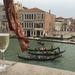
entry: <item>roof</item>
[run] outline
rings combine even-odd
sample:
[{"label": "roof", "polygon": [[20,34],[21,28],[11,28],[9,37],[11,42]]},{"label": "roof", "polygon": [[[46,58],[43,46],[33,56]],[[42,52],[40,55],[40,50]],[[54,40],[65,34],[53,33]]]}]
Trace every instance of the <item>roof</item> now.
[{"label": "roof", "polygon": [[23,11],[28,12],[44,12],[44,11],[38,8],[29,8],[31,9],[26,9]]},{"label": "roof", "polygon": [[58,17],[55,19],[65,19],[62,17]]},{"label": "roof", "polygon": [[34,11],[38,12],[42,11],[40,12],[44,12],[44,11],[38,8],[32,8],[28,10],[35,12]]},{"label": "roof", "polygon": [[23,7],[23,9],[29,9],[27,7]]}]

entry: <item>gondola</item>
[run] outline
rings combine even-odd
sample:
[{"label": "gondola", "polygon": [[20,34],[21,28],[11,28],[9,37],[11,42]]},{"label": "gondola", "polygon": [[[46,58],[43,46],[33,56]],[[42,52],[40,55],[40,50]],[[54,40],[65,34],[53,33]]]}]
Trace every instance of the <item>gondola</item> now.
[{"label": "gondola", "polygon": [[29,60],[40,61],[45,61],[54,60],[62,56],[63,55],[59,55],[52,57],[47,57],[43,58],[45,57],[40,58],[36,57],[26,57],[18,55],[18,58],[25,60]]},{"label": "gondola", "polygon": [[40,56],[38,55],[45,56],[51,56],[55,55],[53,56],[59,55],[65,52],[65,50],[58,52],[57,51],[51,52],[43,51],[45,52],[33,52],[29,51],[28,53],[30,54]]},{"label": "gondola", "polygon": [[47,49],[38,49],[38,48],[31,50],[33,49],[28,49],[27,52],[27,58],[26,56],[22,56],[18,54],[18,58],[26,60],[31,60],[40,61],[44,61],[53,60],[58,58],[62,56],[62,53],[66,52],[64,51],[66,50],[60,51],[60,48],[58,46],[57,48],[49,49],[45,50]]},{"label": "gondola", "polygon": [[44,46],[44,43],[40,41],[37,42],[37,43],[43,46]]},{"label": "gondola", "polygon": [[35,51],[33,52],[37,51],[41,51],[39,52],[43,51],[41,52],[45,51],[49,51],[60,50],[60,48],[58,47],[54,48],[49,48],[51,49],[42,48],[38,48],[32,49],[28,49],[28,51]]}]

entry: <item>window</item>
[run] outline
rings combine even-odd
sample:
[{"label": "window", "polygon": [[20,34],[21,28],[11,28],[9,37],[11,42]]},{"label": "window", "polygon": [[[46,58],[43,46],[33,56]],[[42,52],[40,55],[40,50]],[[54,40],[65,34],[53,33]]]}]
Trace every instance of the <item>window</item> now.
[{"label": "window", "polygon": [[3,19],[6,19],[6,15],[3,15]]},{"label": "window", "polygon": [[27,15],[27,20],[28,18],[28,13]]},{"label": "window", "polygon": [[25,33],[26,35],[26,31],[25,29]]},{"label": "window", "polygon": [[36,14],[34,14],[34,19],[36,19]]},{"label": "window", "polygon": [[34,23],[34,28],[38,28],[36,26],[36,23]]},{"label": "window", "polygon": [[31,31],[31,35],[33,35],[33,31]]},{"label": "window", "polygon": [[41,18],[40,14],[37,14],[37,19],[40,19]]},{"label": "window", "polygon": [[25,15],[25,20],[26,18],[26,13]]},{"label": "window", "polygon": [[21,16],[22,22],[23,20],[23,13]]},{"label": "window", "polygon": [[40,28],[43,28],[43,23],[40,23]]},{"label": "window", "polygon": [[34,23],[34,28],[43,28],[43,23]]},{"label": "window", "polygon": [[42,20],[44,17],[43,16],[45,15],[42,14]]},{"label": "window", "polygon": [[38,28],[40,28],[40,24],[38,22],[36,26]]},{"label": "window", "polygon": [[43,35],[43,31],[41,31],[41,35]]},{"label": "window", "polygon": [[31,21],[29,24],[29,28],[33,28],[33,23]]},{"label": "window", "polygon": [[24,27],[23,24],[22,22],[22,27]]},{"label": "window", "polygon": [[34,34],[35,36],[35,32],[34,30]]},{"label": "window", "polygon": [[27,29],[28,27],[28,22],[27,24]]},{"label": "window", "polygon": [[33,13],[32,15],[32,20],[33,18]]},{"label": "window", "polygon": [[29,23],[29,28],[31,28],[31,23]]},{"label": "window", "polygon": [[26,22],[25,24],[25,29],[26,27]]},{"label": "window", "polygon": [[33,28],[33,23],[31,23],[31,28]]},{"label": "window", "polygon": [[28,14],[29,18],[27,19],[31,19],[31,14]]}]

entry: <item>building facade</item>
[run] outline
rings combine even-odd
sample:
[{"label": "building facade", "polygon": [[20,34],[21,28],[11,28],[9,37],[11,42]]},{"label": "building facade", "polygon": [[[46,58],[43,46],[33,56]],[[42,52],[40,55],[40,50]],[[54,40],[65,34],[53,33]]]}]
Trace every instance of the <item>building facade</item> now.
[{"label": "building facade", "polygon": [[67,32],[69,32],[72,31],[70,32],[74,31],[74,27],[75,29],[74,24],[71,23],[73,23],[73,19],[69,18],[57,17],[55,21],[54,28],[54,33],[55,31],[54,36],[55,34],[57,35],[61,35],[61,33],[65,32],[63,33]]},{"label": "building facade", "polygon": [[3,31],[4,32],[9,31],[8,23],[6,17],[4,9],[4,6],[2,5],[0,5],[0,32]]},{"label": "building facade", "polygon": [[28,9],[25,8],[22,12],[22,9],[19,13],[19,15],[22,17],[20,19],[22,23],[22,25],[25,31],[26,35],[26,36],[30,37],[35,36],[33,37],[37,36],[35,37],[46,36],[50,36],[51,32],[52,32],[53,24],[55,19],[55,15],[52,14],[44,11],[38,8],[34,8]]},{"label": "building facade", "polygon": [[[16,11],[18,15],[23,28],[25,32],[26,36],[31,37],[38,37],[42,36],[40,37],[45,36],[50,36],[51,32],[52,32],[53,24],[55,19],[55,15],[51,14],[50,12],[46,12],[38,8],[32,8],[30,9],[22,6],[21,4],[17,3],[16,2],[15,7]],[[9,29],[8,24],[5,13],[4,8],[1,4],[0,9],[0,15],[1,13],[0,18],[2,28],[6,28],[4,30],[6,29],[8,32]]]}]

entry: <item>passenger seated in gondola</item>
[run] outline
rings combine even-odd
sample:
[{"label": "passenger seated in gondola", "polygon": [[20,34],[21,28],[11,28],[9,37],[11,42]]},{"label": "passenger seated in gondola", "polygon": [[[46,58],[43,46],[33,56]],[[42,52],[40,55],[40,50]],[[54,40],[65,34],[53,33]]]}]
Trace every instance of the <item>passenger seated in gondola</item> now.
[{"label": "passenger seated in gondola", "polygon": [[40,48],[37,49],[40,50]]},{"label": "passenger seated in gondola", "polygon": [[44,48],[44,50],[47,50],[47,48]]},{"label": "passenger seated in gondola", "polygon": [[33,50],[38,50],[36,48]]},{"label": "passenger seated in gondola", "polygon": [[51,49],[53,49],[53,45],[51,45]]},{"label": "passenger seated in gondola", "polygon": [[38,55],[38,59],[41,59],[40,55],[39,57]]},{"label": "passenger seated in gondola", "polygon": [[57,55],[57,51],[54,51],[54,55],[56,56]]},{"label": "passenger seated in gondola", "polygon": [[60,48],[58,46],[58,52],[60,52]]},{"label": "passenger seated in gondola", "polygon": [[41,49],[40,47],[40,50],[44,50],[43,46]]},{"label": "passenger seated in gondola", "polygon": [[44,50],[44,53],[48,53],[47,48],[44,48],[45,52]]}]

